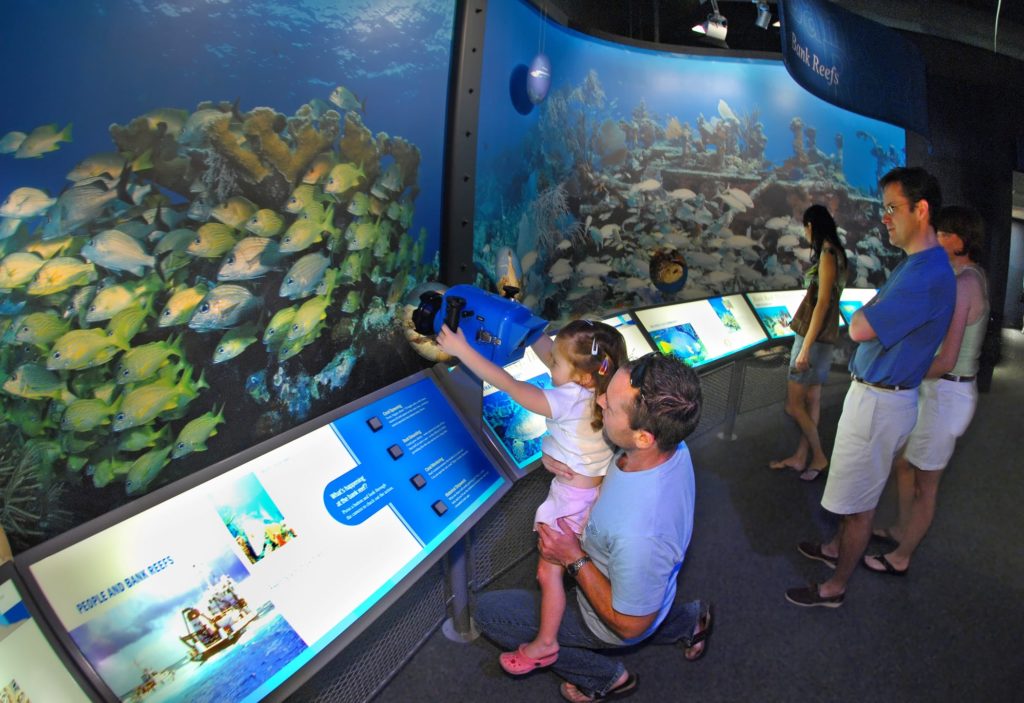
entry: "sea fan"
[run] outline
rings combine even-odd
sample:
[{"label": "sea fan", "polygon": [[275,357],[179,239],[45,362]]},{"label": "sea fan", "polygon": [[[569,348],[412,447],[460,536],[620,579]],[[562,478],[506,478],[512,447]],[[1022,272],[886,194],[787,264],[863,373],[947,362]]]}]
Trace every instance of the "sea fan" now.
[{"label": "sea fan", "polygon": [[34,466],[20,458],[21,449],[11,435],[5,432],[0,438],[0,525],[5,530],[15,552],[23,550],[67,528],[70,523],[70,513],[59,508],[64,487],[64,482],[49,480],[45,486]]}]

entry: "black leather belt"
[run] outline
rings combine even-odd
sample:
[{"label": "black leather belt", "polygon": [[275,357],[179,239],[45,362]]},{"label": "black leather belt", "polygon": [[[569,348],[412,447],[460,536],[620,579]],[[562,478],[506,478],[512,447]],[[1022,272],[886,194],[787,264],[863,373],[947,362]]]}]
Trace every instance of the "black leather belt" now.
[{"label": "black leather belt", "polygon": [[975,375],[967,376],[960,376],[952,374],[944,374],[939,378],[946,380],[957,382],[969,382],[974,381],[976,377]]},{"label": "black leather belt", "polygon": [[870,382],[851,374],[852,380],[874,388],[890,391],[901,391],[914,389],[917,386],[906,386],[892,385],[880,383]]}]

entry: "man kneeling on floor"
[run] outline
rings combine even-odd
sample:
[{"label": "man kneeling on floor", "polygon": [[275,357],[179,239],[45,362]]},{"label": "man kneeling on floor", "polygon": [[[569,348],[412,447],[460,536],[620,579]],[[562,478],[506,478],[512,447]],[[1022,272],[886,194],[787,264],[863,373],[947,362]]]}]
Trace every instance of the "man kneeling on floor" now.
[{"label": "man kneeling on floor", "polygon": [[[545,525],[538,526],[540,555],[545,559],[563,566],[576,581],[577,598],[570,597],[558,632],[559,651],[554,659],[547,657],[539,665],[548,665],[567,681],[561,685],[561,695],[568,701],[599,701],[628,695],[636,690],[639,678],[620,661],[601,652],[639,643],[666,644],[683,643],[685,659],[696,660],[703,654],[711,627],[711,605],[700,601],[675,603],[676,582],[692,533],[695,488],[692,461],[684,440],[698,424],[701,410],[701,387],[696,373],[679,360],[653,353],[619,369],[598,402],[603,411],[604,433],[609,442],[620,449],[613,458],[581,539],[565,524],[560,532]],[[540,616],[539,591],[511,590],[486,592],[478,598],[474,619],[484,635],[506,650],[535,638]],[[545,457],[545,467],[556,474],[570,470],[563,464]]]}]

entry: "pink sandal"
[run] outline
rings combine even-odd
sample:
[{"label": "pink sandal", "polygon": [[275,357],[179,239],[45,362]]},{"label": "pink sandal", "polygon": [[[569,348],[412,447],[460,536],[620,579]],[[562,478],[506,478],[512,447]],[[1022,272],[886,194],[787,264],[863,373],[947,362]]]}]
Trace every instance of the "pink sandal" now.
[{"label": "pink sandal", "polygon": [[499,655],[499,662],[503,670],[510,675],[518,676],[527,674],[535,670],[553,665],[558,660],[558,652],[539,658],[533,658],[525,654],[524,650],[526,643],[520,645],[515,652],[505,652]]}]

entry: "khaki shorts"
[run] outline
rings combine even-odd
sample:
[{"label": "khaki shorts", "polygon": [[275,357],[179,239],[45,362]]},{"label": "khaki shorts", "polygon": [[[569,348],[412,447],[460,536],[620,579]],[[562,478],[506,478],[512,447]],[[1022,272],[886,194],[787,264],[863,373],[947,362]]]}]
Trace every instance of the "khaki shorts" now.
[{"label": "khaki shorts", "polygon": [[890,391],[874,388],[853,380],[846,396],[833,450],[825,488],[821,504],[826,510],[843,515],[865,512],[875,508],[887,481],[893,461],[903,447],[914,426],[917,416],[917,390]]},{"label": "khaki shorts", "polygon": [[955,449],[956,440],[965,432],[971,421],[977,405],[978,394],[975,382],[960,382],[943,379],[928,379],[923,382],[919,390],[917,421],[906,446],[904,457],[917,468],[928,471],[944,470]]}]

